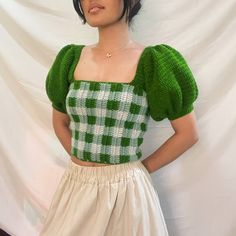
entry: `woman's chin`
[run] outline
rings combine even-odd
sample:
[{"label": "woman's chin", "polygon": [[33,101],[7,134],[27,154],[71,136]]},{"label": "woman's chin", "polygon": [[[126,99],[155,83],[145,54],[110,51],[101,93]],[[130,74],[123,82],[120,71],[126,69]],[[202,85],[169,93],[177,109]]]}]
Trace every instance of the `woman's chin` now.
[{"label": "woman's chin", "polygon": [[113,24],[117,22],[117,19],[112,18],[106,19],[102,18],[104,19],[100,19],[96,18],[98,19],[93,18],[93,19],[91,18],[86,20],[88,25],[92,27],[105,27]]},{"label": "woman's chin", "polygon": [[92,27],[103,27],[107,25],[106,23],[99,21],[87,21],[87,24]]}]

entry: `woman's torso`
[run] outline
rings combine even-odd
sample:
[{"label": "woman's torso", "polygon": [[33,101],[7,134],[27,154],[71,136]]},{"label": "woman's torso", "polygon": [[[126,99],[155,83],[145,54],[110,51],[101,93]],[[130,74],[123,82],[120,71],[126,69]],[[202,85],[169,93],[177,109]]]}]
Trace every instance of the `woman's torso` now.
[{"label": "woman's torso", "polygon": [[[101,53],[101,52],[97,53],[92,50],[93,45],[89,46],[85,46],[81,52],[80,58],[78,63],[76,66],[74,73],[74,79],[77,80],[102,81],[105,82],[122,82],[127,83],[133,80],[136,72],[138,61],[145,47],[146,46],[135,43],[134,47],[119,52],[115,51],[111,58],[106,58],[105,52]],[[84,166],[99,166],[110,165],[112,164],[107,164],[91,162],[83,161],[79,159],[74,156],[71,156],[71,160],[77,164]]]}]

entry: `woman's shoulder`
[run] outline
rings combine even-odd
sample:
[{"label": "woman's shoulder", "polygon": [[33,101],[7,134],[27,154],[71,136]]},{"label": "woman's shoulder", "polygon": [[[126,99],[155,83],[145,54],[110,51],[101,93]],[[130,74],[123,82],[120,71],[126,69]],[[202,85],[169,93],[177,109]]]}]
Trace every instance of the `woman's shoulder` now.
[{"label": "woman's shoulder", "polygon": [[171,45],[164,43],[161,43],[157,44],[147,45],[146,48],[151,49],[147,51],[149,51],[149,55],[162,57],[166,57],[167,55],[167,57],[172,56],[175,54],[176,54],[180,55],[180,51],[175,47]]},{"label": "woman's shoulder", "polygon": [[61,47],[54,58],[47,73],[45,82],[46,92],[48,96],[52,103],[52,106],[59,111],[66,113],[65,100],[66,94],[67,96],[69,82],[70,78],[69,74],[70,68],[73,62],[74,56],[74,44],[68,44]]},{"label": "woman's shoulder", "polygon": [[[172,71],[170,70],[175,69],[178,67],[182,67],[182,70],[184,67],[188,67],[188,63],[185,56],[183,54],[180,50],[173,46],[165,43],[161,43],[159,44],[149,45],[145,47],[149,49],[143,58],[145,68],[152,67],[152,72],[155,68],[155,70],[160,70],[158,71],[163,72],[166,70]],[[150,71],[149,68],[148,71]]]},{"label": "woman's shoulder", "polygon": [[167,118],[171,120],[178,118],[188,113],[193,110],[193,102],[198,98],[198,87],[191,69],[183,55],[175,48],[167,44],[158,44],[149,46],[150,50],[146,59],[143,69],[145,76],[145,90],[147,93],[148,101],[150,109],[150,113],[153,119],[158,121]]}]

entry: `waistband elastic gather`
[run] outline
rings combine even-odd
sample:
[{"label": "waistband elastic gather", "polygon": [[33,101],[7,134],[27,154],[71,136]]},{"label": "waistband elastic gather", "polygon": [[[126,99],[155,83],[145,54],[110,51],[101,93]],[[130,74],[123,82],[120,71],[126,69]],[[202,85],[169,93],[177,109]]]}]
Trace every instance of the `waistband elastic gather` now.
[{"label": "waistband elastic gather", "polygon": [[136,175],[144,173],[144,172],[149,174],[147,170],[141,162],[141,160],[134,161],[120,164],[109,165],[103,166],[82,166],[73,162],[74,161],[70,160],[65,173],[65,176],[72,178],[70,179],[81,181],[94,183],[95,182],[103,183],[106,182],[117,182],[121,180],[127,179]]}]

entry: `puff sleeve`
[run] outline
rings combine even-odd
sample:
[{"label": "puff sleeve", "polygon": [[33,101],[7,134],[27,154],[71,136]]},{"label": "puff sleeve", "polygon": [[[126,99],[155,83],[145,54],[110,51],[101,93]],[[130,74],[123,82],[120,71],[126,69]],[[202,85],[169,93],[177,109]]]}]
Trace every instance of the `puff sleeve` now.
[{"label": "puff sleeve", "polygon": [[46,91],[48,97],[52,103],[52,107],[61,112],[66,113],[67,113],[66,108],[65,100],[68,92],[69,86],[69,80],[68,76],[70,68],[71,63],[73,59],[73,44],[69,44],[69,45],[64,46],[60,49],[55,58],[47,74],[45,83]]},{"label": "puff sleeve", "polygon": [[189,66],[183,56],[177,50],[170,46],[165,44],[160,44],[158,45],[152,46],[152,52],[149,59],[148,63],[146,66],[146,70],[148,73],[145,80],[145,85],[150,116],[156,121],[160,121],[166,118],[173,120],[185,115],[189,113],[193,110],[193,103],[198,96],[198,88],[194,77]]}]

